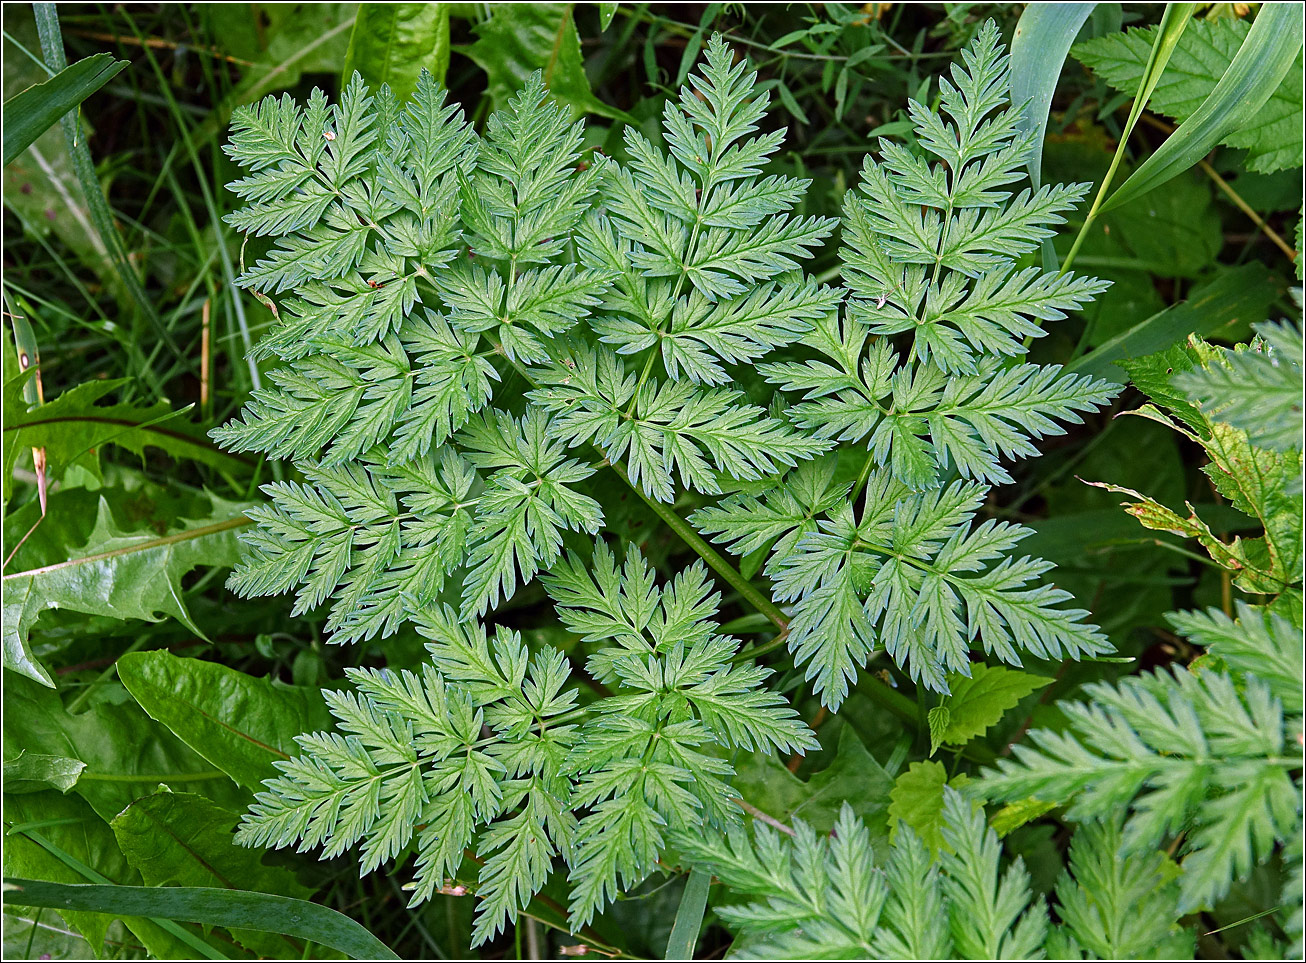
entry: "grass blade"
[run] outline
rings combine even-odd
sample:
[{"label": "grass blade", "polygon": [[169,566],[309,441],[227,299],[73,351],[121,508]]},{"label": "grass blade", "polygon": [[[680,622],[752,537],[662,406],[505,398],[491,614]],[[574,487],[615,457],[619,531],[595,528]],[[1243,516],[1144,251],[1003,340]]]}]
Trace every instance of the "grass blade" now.
[{"label": "grass blade", "polygon": [[1250,121],[1270,98],[1292,66],[1303,43],[1303,26],[1300,9],[1293,4],[1264,4],[1232,63],[1207,99],[1125,182],[1102,206],[1103,212],[1119,206],[1159,186],[1196,164],[1227,135]]},{"label": "grass blade", "polygon": [[1196,10],[1197,3],[1174,3],[1166,7],[1145,68],[1139,82],[1139,87],[1111,163],[1061,269],[1063,273],[1068,270],[1098,213],[1105,209],[1103,204],[1125,151],[1128,140],[1141,114],[1157,85],[1176,47],[1183,32]]},{"label": "grass blade", "polygon": [[[72,112],[67,112],[59,119],[65,134],[74,170],[83,190],[92,222],[110,255],[121,279],[137,308],[167,347],[180,359],[186,360],[170,330],[164,325],[135,270],[128,261],[123,242],[104,194],[78,117]],[[49,67],[61,71],[68,67],[58,17],[54,3],[33,3],[43,54]]]},{"label": "grass blade", "polygon": [[[45,850],[76,873],[90,880],[101,887],[119,888],[96,870],[34,831],[35,827],[32,823],[26,826],[7,829],[6,835],[20,833]],[[211,959],[228,959],[225,953],[212,945],[199,935],[182,927],[174,920],[165,918],[140,917],[156,926],[174,939],[196,951],[200,958]],[[11,879],[5,878],[4,904],[9,905],[9,890]],[[61,884],[42,882],[40,886],[78,886],[83,884]],[[54,906],[49,908],[76,910],[76,906],[66,902],[62,907]],[[128,927],[136,930],[127,919]],[[127,917],[133,914],[120,914]]]},{"label": "grass blade", "polygon": [[666,960],[692,960],[706,906],[711,877],[711,873],[695,867],[690,873],[670,935],[665,956]]},{"label": "grass blade", "polygon": [[46,907],[181,921],[283,934],[322,944],[357,959],[379,959],[396,960],[398,956],[357,922],[325,906],[298,899],[248,891],[206,887],[150,887],[103,884],[63,884],[5,878],[4,905]]},{"label": "grass blade", "polygon": [[128,65],[128,61],[117,61],[109,53],[100,53],[84,59],[62,70],[49,80],[26,89],[9,100],[3,107],[8,120],[3,130],[3,162],[7,165],[65,114],[74,109]]},{"label": "grass blade", "polygon": [[1040,186],[1042,149],[1047,127],[1051,101],[1071,45],[1083,25],[1097,4],[1065,4],[1035,3],[1027,6],[1016,27],[1010,50],[1012,104],[1027,104],[1022,119],[1023,128],[1037,130],[1037,145],[1028,162],[1032,185],[1036,189]]}]

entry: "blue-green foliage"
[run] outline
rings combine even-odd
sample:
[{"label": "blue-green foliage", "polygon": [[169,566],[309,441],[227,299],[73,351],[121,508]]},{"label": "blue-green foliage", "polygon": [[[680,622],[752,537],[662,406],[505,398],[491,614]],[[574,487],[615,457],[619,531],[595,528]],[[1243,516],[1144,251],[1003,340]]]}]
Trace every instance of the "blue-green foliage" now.
[{"label": "blue-green foliage", "polygon": [[[431,639],[431,664],[418,673],[358,670],[331,703],[340,731],[301,737],[303,752],[269,782],[240,829],[243,842],[342,851],[359,843],[365,871],[415,851],[414,901],[427,899],[477,853],[478,941],[515,919],[560,861],[567,866],[574,928],[650,873],[672,836],[725,833],[740,822],[729,786],[731,752],[799,752],[816,744],[770,676],[715,627],[720,596],[701,562],[663,584],[633,547],[619,564],[602,535],[634,536],[604,516],[603,486],[626,485],[665,516],[686,497],[700,507],[690,522],[738,552],[770,552],[757,591],[788,607],[788,648],[832,709],[872,652],[883,649],[910,678],[941,692],[975,647],[1003,660],[1085,658],[1110,650],[1104,636],[1044,578],[1050,564],[1014,554],[1027,529],[976,517],[990,484],[1011,480],[1003,461],[1037,453],[1033,443],[1107,401],[1115,387],[1019,360],[1025,341],[1104,288],[1095,280],[1017,267],[1083,195],[1083,185],[1012,192],[1031,144],[1007,106],[1007,65],[990,24],[942,88],[942,111],[911,106],[923,157],[886,141],[845,208],[842,287],[818,283],[803,268],[837,223],[794,213],[809,182],[765,171],[785,131],[763,131],[768,102],[747,65],[713,37],[702,68],[664,112],[661,146],[628,129],[623,160],[585,151],[583,128],[550,102],[537,75],[477,135],[426,76],[407,105],[354,79],[334,107],[316,92],[302,109],[285,97],[238,110],[228,153],[250,173],[232,186],[248,203],[230,222],[272,246],[238,280],[273,305],[278,320],[255,353],[281,362],[237,419],[213,434],[224,446],[292,460],[294,480],[270,483],[230,586],[243,596],[296,592],[296,613],[329,607],[326,628],[337,643],[390,635],[407,621]],[[564,630],[581,639],[593,698],[582,697],[560,652],[479,622],[538,578]]]},{"label": "blue-green foliage", "polygon": [[764,687],[771,670],[735,659],[739,642],[719,632],[714,617],[720,600],[699,563],[659,588],[649,565],[632,546],[621,565],[601,541],[588,562],[570,553],[544,581],[565,626],[595,646],[586,669],[612,693],[579,709],[566,656],[548,647],[531,654],[517,632],[501,628],[491,637],[479,622],[462,620],[453,608],[434,604],[417,619],[432,660],[420,673],[362,669],[347,673],[356,691],[328,696],[340,732],[301,735],[302,756],[283,763],[245,818],[238,838],[249,845],[317,847],[333,856],[360,842],[365,873],[412,846],[418,856],[413,901],[422,902],[458,873],[466,848],[479,856],[477,941],[492,937],[544,885],[559,855],[570,865],[572,922],[577,928],[619,893],[652,873],[669,831],[726,830],[741,820],[727,782],[734,771],[717,750],[800,752],[817,744],[782,696]]},{"label": "blue-green foliage", "polygon": [[900,822],[887,858],[878,858],[867,827],[846,804],[830,837],[822,838],[802,821],[796,821],[790,837],[758,824],[752,838],[740,829],[722,837],[688,838],[680,842],[688,856],[749,902],[733,902],[716,910],[726,924],[740,933],[731,955],[751,959],[1114,959],[1168,959],[1192,957],[1194,933],[1178,928],[1178,889],[1161,853],[1122,862],[1119,830],[1104,825],[1088,828],[1073,839],[1068,870],[1055,887],[1060,925],[1051,927],[1044,898],[1032,896],[1029,874],[1019,856],[1003,869],[999,840],[979,809],[948,788],[943,803],[945,848],[937,859],[911,828]]},{"label": "blue-green foliage", "polygon": [[785,415],[812,438],[841,443],[847,458],[860,450],[861,474],[848,497],[827,497],[821,481],[834,467],[802,467],[765,493],[740,495],[696,512],[693,522],[740,554],[761,550],[777,537],[766,564],[780,599],[795,603],[788,646],[827,705],[837,708],[869,653],[883,647],[914,680],[944,692],[948,671],[968,672],[967,650],[977,647],[1017,665],[1023,652],[1041,658],[1084,658],[1110,650],[1100,631],[1082,621],[1087,612],[1059,607],[1069,596],[1039,581],[1051,565],[1009,553],[1030,531],[1014,524],[971,524],[990,484],[1012,481],[1000,459],[1035,455],[1034,440],[1063,431],[1054,419],[1073,422],[1111,397],[1116,387],[1049,366],[1015,362],[1026,339],[1045,334],[1039,323],[1060,318],[1106,287],[1098,280],[1017,267],[1018,258],[1033,251],[1083,195],[1086,185],[1053,185],[1012,193],[1032,144],[1008,103],[1008,71],[994,28],[987,26],[941,86],[940,112],[913,101],[910,111],[924,155],[882,140],[879,161],[868,155],[861,183],[845,202],[843,264],[848,296],[843,312],[824,315],[804,339],[808,358],[760,364],[763,375],[795,400]]}]

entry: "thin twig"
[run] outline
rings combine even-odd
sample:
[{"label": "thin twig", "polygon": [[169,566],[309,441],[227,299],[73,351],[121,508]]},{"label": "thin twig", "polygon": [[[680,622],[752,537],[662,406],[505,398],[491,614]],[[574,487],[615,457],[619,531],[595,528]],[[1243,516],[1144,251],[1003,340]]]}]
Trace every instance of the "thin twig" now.
[{"label": "thin twig", "polygon": [[[1296,262],[1297,254],[1296,250],[1268,225],[1265,221],[1210,164],[1207,160],[1203,159],[1196,164],[1246,216],[1292,261]],[[1145,112],[1142,118],[1147,124],[1160,131],[1171,134],[1175,131],[1175,127]]]},{"label": "thin twig", "polygon": [[795,836],[795,832],[788,826],[740,798],[735,798],[734,802],[747,813],[754,818],[766,824],[791,837]]}]

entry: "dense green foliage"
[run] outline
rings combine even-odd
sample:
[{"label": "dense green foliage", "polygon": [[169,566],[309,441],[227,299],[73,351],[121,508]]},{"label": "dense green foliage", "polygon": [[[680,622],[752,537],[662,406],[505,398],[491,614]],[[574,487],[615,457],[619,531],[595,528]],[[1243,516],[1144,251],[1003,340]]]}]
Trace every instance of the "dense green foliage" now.
[{"label": "dense green foliage", "polygon": [[[36,4],[35,20],[7,16],[6,99],[24,88],[22,137],[5,177],[5,680],[5,953],[178,957],[402,957],[1165,958],[1300,955],[1302,834],[1303,353],[1291,227],[1300,239],[1301,70],[1231,98],[1231,79],[1260,50],[1286,65],[1302,37],[1220,8],[1163,19],[1109,4],[1064,13],[1071,32],[1007,50],[1019,7],[716,7],[365,5],[97,10]],[[90,110],[30,139],[87,96],[137,112],[139,133]],[[67,48],[94,55],[103,40],[131,65],[97,95],[105,53],[61,72]],[[1013,80],[1056,91],[1048,123],[1011,94]],[[1221,146],[1191,172],[1141,161],[1182,152]],[[1122,116],[1152,70],[1139,96],[1179,129]],[[1056,15],[1019,21],[1024,31],[1060,30]]]}]

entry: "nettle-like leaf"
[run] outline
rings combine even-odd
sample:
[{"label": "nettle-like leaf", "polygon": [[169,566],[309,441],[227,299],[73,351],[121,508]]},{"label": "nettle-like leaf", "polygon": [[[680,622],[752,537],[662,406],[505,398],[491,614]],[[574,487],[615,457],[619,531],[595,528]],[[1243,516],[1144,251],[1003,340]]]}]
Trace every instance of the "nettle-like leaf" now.
[{"label": "nettle-like leaf", "polygon": [[790,837],[757,823],[752,838],[740,827],[722,836],[688,838],[679,842],[688,858],[748,900],[715,907],[725,924],[740,933],[731,955],[748,959],[993,959],[1082,958],[1085,950],[1105,958],[1154,955],[1161,946],[1183,957],[1192,955],[1193,933],[1178,929],[1177,888],[1160,868],[1166,857],[1157,852],[1123,864],[1119,859],[1119,833],[1091,831],[1075,836],[1070,869],[1056,888],[1062,925],[1051,925],[1044,899],[1032,896],[1029,875],[1019,857],[1002,870],[998,837],[986,824],[983,813],[951,789],[944,789],[941,840],[945,849],[937,859],[910,826],[899,822],[887,859],[877,859],[868,829],[846,804],[830,837],[822,837],[797,819]]},{"label": "nettle-like leaf", "polygon": [[1014,707],[1026,696],[1050,684],[1050,678],[982,663],[971,665],[969,676],[956,675],[949,679],[950,693],[928,712],[927,717],[931,740],[931,754],[941,745],[961,745],[981,735],[1000,720],[1006,711]]},{"label": "nettle-like leaf", "polygon": [[[919,142],[938,159],[934,166],[887,142],[845,217],[845,287],[818,284],[803,268],[836,223],[795,214],[809,183],[765,170],[785,132],[765,129],[768,99],[718,36],[708,43],[702,68],[664,111],[661,144],[628,129],[625,158],[598,157],[537,74],[476,134],[426,76],[408,105],[352,79],[337,106],[315,91],[304,108],[275,98],[237,112],[228,153],[249,172],[232,187],[248,204],[232,221],[264,247],[238,282],[257,291],[278,318],[255,352],[281,361],[238,418],[213,434],[227,448],[290,459],[286,480],[269,484],[230,586],[243,596],[294,592],[296,614],[325,609],[329,638],[340,643],[391,635],[408,621],[432,639],[432,664],[415,674],[353,673],[354,690],[332,698],[339,731],[311,735],[251,811],[240,837],[250,844],[321,846],[331,856],[359,844],[367,871],[416,851],[415,901],[461,876],[464,849],[477,852],[478,942],[489,938],[525,907],[560,861],[568,867],[573,928],[650,874],[672,835],[735,826],[730,752],[800,752],[816,743],[768,678],[715,623],[719,594],[701,563],[657,589],[654,570],[629,549],[620,567],[602,537],[631,535],[604,515],[603,485],[627,485],[681,533],[676,502],[694,501],[693,525],[744,552],[764,554],[773,591],[749,586],[828,705],[836,706],[873,649],[884,648],[914,681],[944,691],[948,672],[968,673],[971,647],[1006,661],[1092,657],[1110,648],[1063,592],[1042,580],[1050,565],[1010,553],[1027,530],[976,518],[989,484],[1011,480],[1003,464],[1107,401],[1113,386],[1020,361],[1024,341],[1103,288],[1098,281],[1016,267],[1083,195],[1082,186],[1011,193],[1032,143],[1006,104],[1006,63],[990,25],[943,88],[943,115],[914,106]],[[567,689],[568,667],[547,644],[534,653],[506,629],[489,639],[479,622],[538,579],[567,630],[581,637],[596,700]],[[720,572],[728,564],[686,535]],[[574,554],[598,536],[591,558]]]},{"label": "nettle-like leaf", "polygon": [[[1270,329],[1279,339],[1280,349],[1270,349],[1265,342],[1233,351],[1217,348],[1193,336],[1186,344],[1125,363],[1135,384],[1155,401],[1135,413],[1169,426],[1203,448],[1209,461],[1201,467],[1220,496],[1264,530],[1263,537],[1217,535],[1192,504],[1186,505],[1187,517],[1142,493],[1105,483],[1099,486],[1131,497],[1124,507],[1146,527],[1196,539],[1217,564],[1231,573],[1235,586],[1245,592],[1291,599],[1300,595],[1303,578],[1303,458],[1300,439],[1300,366],[1293,374],[1293,328],[1284,325]],[[1220,403],[1209,402],[1227,389]],[[1295,377],[1297,397],[1289,387]],[[1230,378],[1238,379],[1237,387],[1230,387]]]},{"label": "nettle-like leaf", "polygon": [[[1194,114],[1215,88],[1237,54],[1250,29],[1251,21],[1234,17],[1194,18],[1185,28],[1147,103],[1154,111],[1182,122]],[[1299,56],[1295,69],[1289,71],[1256,117],[1222,138],[1221,143],[1248,150],[1247,169],[1263,173],[1303,166],[1303,82]],[[1074,48],[1073,54],[1116,90],[1133,96],[1146,70],[1158,27],[1130,29],[1085,41]]]}]

